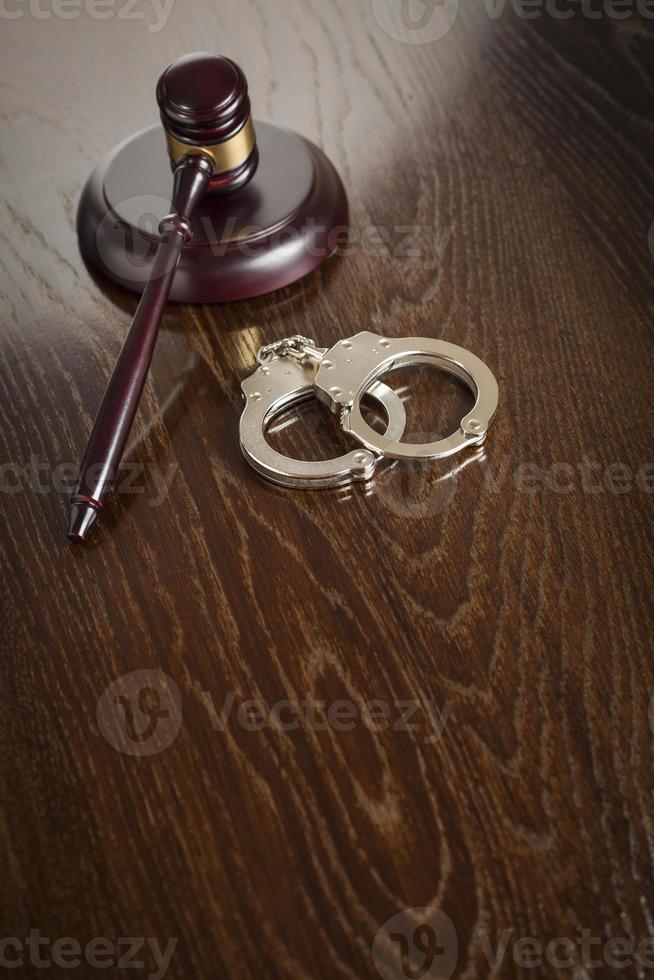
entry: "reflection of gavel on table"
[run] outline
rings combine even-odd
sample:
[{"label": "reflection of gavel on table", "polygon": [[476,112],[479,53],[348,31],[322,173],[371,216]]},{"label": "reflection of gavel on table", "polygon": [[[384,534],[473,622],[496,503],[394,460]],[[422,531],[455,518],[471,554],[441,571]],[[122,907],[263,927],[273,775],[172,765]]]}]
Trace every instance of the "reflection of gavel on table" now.
[{"label": "reflection of gavel on table", "polygon": [[163,195],[170,172],[162,161],[158,126],[132,137],[99,165],[85,188],[78,214],[80,245],[85,256],[121,284],[140,289],[134,273],[136,257],[143,249],[150,254],[149,273],[134,319],[107,387],[89,439],[71,505],[69,538],[82,541],[95,521],[115,479],[149,369],[166,300],[216,302],[250,297],[287,285],[315,268],[336,249],[338,233],[347,226],[347,203],[343,187],[331,163],[317,147],[293,133],[265,123],[252,124],[246,78],[234,62],[218,55],[196,54],[177,60],[162,74],[156,90],[174,175],[171,212],[160,220],[158,238],[143,231],[139,202]]}]

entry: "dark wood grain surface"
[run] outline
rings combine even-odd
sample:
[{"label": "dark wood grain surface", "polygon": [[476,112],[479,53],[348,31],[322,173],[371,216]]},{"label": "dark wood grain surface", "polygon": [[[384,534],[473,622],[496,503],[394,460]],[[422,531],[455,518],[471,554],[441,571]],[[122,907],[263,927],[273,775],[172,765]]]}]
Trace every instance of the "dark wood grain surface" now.
[{"label": "dark wood grain surface", "polygon": [[[78,17],[36,16],[25,3],[2,21],[0,323],[3,598],[1,768],[2,937],[71,937],[83,946],[95,937],[177,938],[168,978],[359,978],[617,975],[603,944],[620,936],[633,946],[653,934],[653,602],[652,286],[654,21],[642,15],[558,18],[490,17],[483,3],[461,0],[452,30],[429,44],[394,40],[380,3],[306,0],[176,0],[162,30],[146,3],[98,21],[83,3]],[[154,86],[162,67],[184,52],[205,48],[229,54],[247,71],[255,115],[296,129],[319,143],[338,165],[351,197],[353,233],[345,253],[293,288],[256,301],[219,307],[169,307],[128,452],[132,494],[123,486],[88,545],[74,548],[66,542],[66,467],[78,462],[109,373],[136,306],[136,297],[94,277],[79,257],[73,219],[84,180],[103,152],[155,119]],[[501,385],[501,407],[482,455],[452,464],[389,467],[368,490],[304,493],[271,488],[246,467],[238,448],[239,387],[261,343],[301,331],[326,344],[368,327],[393,336],[429,335],[469,347],[492,367]],[[468,404],[463,390],[429,370],[406,370],[391,379],[404,390],[412,439],[450,432]],[[275,446],[325,456],[346,444],[331,418],[315,405],[274,427]],[[446,954],[400,962],[398,930],[414,941],[418,912],[374,938],[392,915],[424,907]],[[513,943],[531,937],[544,945],[557,936],[571,943],[568,966],[528,965]],[[99,970],[85,953],[77,969],[50,968],[53,975],[147,976],[155,967]],[[577,941],[581,929],[596,937],[594,971]],[[647,976],[642,950],[619,975]],[[506,954],[493,967],[488,949],[506,941]],[[23,949],[22,976],[39,972]]]}]

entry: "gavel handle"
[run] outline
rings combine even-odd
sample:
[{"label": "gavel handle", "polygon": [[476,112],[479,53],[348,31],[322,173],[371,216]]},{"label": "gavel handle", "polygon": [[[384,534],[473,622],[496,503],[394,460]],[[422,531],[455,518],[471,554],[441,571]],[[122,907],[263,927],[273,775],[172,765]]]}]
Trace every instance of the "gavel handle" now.
[{"label": "gavel handle", "polygon": [[199,154],[185,157],[176,167],[171,212],[160,224],[160,239],[151,273],[142,295],[132,324],[113,371],[99,409],[81,465],[79,479],[71,502],[69,539],[82,541],[97,517],[113,484],[139,403],[153,354],[165,305],[167,301],[184,244],[191,236],[189,220],[196,205],[208,189],[213,166],[207,158]]}]

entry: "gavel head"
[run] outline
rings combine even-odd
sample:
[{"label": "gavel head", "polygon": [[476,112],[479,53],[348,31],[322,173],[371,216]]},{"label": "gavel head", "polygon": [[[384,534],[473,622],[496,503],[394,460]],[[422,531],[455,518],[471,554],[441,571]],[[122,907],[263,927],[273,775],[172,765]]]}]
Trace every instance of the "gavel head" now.
[{"label": "gavel head", "polygon": [[157,98],[166,135],[169,155],[174,166],[186,155],[200,153],[210,158],[214,166],[210,187],[211,191],[228,192],[242,188],[254,175],[258,162],[258,153],[251,115],[247,81],[241,69],[228,58],[213,53],[194,53],[176,60],[162,73],[157,86]]}]

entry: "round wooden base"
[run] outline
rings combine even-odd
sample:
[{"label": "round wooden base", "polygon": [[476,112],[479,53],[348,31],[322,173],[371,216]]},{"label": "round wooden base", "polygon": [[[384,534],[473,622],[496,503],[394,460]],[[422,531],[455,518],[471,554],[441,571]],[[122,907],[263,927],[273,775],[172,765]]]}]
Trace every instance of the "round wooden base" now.
[{"label": "round wooden base", "polygon": [[[250,298],[286,286],[318,267],[335,250],[347,231],[348,207],[345,191],[336,170],[321,150],[297,134],[260,121],[255,122],[260,161],[253,179],[241,190],[228,194],[208,193],[193,216],[193,239],[184,247],[169,299],[179,302],[208,303]],[[148,280],[158,240],[158,223],[170,209],[172,174],[161,126],[155,126],[130,138],[101,160],[85,186],[78,209],[77,227],[81,250],[85,258],[113,280],[140,293]]]}]

